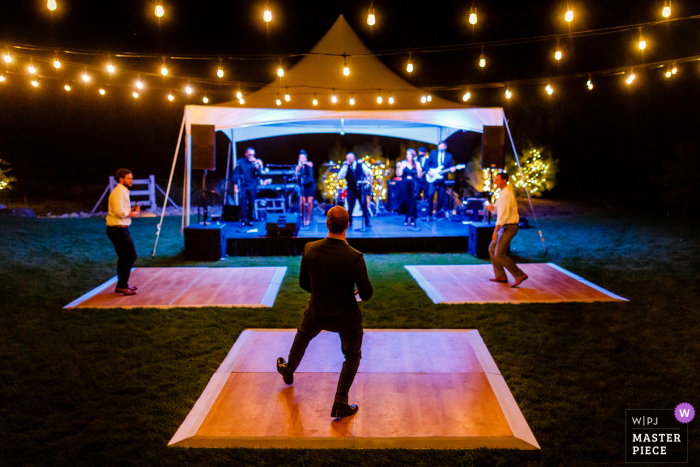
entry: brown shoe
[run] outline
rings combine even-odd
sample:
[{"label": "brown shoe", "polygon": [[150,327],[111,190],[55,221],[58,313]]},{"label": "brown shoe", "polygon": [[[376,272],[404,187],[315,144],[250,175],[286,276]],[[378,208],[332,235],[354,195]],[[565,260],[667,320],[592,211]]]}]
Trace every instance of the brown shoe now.
[{"label": "brown shoe", "polygon": [[504,283],[508,283],[507,277],[502,277],[498,278],[488,279],[492,282]]},{"label": "brown shoe", "polygon": [[516,279],[515,283],[510,287],[514,288],[517,287],[528,278],[527,274],[523,273],[520,277]]},{"label": "brown shoe", "polygon": [[128,289],[132,291],[137,291],[138,289],[138,287],[136,286],[128,286]]},{"label": "brown shoe", "polygon": [[137,292],[128,288],[123,289],[119,288],[115,288],[115,293],[119,293],[125,295],[135,295],[138,293]]}]

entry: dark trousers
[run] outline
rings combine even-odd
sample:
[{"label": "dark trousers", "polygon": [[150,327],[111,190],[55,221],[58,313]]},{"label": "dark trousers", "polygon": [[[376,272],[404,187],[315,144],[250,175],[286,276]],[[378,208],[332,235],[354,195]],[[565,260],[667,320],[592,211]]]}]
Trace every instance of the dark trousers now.
[{"label": "dark trousers", "polygon": [[434,201],[433,199],[436,192],[437,192],[437,205],[435,210],[436,212],[445,207],[445,192],[446,188],[444,183],[431,183],[428,187],[428,199],[430,203],[429,216],[433,216],[433,205]]},{"label": "dark trousers", "polygon": [[361,190],[355,191],[348,189],[347,194],[348,212],[352,220],[352,214],[354,210],[356,200],[360,202],[361,209],[365,218],[365,225],[371,225],[370,219],[369,212],[366,201],[366,197]]},{"label": "dark trousers", "polygon": [[118,282],[116,287],[122,289],[127,288],[131,269],[137,258],[133,241],[130,235],[128,227],[120,227],[108,226],[106,232],[108,237],[113,244],[118,257],[117,270]]},{"label": "dark trousers", "polygon": [[253,218],[256,197],[257,195],[257,188],[249,186],[242,186],[240,192],[241,220],[246,220],[251,221]]},{"label": "dark trousers", "polygon": [[[341,349],[345,358],[340,375],[334,400],[335,403],[348,404],[349,390],[352,385],[360,363],[361,355],[361,348],[363,336],[363,332],[362,327],[348,331],[339,332],[341,343]],[[316,326],[310,316],[310,312],[307,308],[302,322],[298,329],[288,357],[288,368],[293,372],[297,369],[304,355],[306,349],[310,341],[319,334],[322,329]]]},{"label": "dark trousers", "polygon": [[417,214],[417,202],[420,196],[420,189],[418,183],[413,183],[412,181],[408,181],[407,187],[408,197],[408,209],[407,213],[406,218],[415,218]]}]

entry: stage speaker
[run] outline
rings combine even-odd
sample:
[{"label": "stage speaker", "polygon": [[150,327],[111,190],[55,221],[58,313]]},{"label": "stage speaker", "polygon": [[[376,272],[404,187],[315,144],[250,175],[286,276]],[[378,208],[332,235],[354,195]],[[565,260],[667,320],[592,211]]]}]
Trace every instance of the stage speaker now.
[{"label": "stage speaker", "polygon": [[486,223],[469,223],[468,252],[478,258],[488,258],[489,256],[488,248],[492,239],[493,232],[495,227],[495,223],[488,224]]},{"label": "stage speaker", "polygon": [[225,221],[238,221],[240,218],[240,206],[236,205],[224,205],[222,209],[222,214],[221,218]]},{"label": "stage speaker", "polygon": [[279,213],[268,213],[266,223],[267,236],[282,236],[280,235],[296,236],[298,231],[298,214],[294,213],[281,214]]},{"label": "stage speaker", "polygon": [[201,125],[191,124],[191,151],[192,169],[203,170],[216,170],[215,145],[215,125]]},{"label": "stage speaker", "polygon": [[398,211],[400,208],[402,200],[402,196],[400,182],[392,180],[387,183],[387,211]]},{"label": "stage speaker", "polygon": [[430,202],[427,200],[421,200],[417,202],[417,217],[422,218],[429,217],[433,214],[428,212],[430,208]]},{"label": "stage speaker", "polygon": [[505,169],[505,126],[483,126],[482,145],[482,153],[481,166],[485,169],[494,166],[498,169]]},{"label": "stage speaker", "polygon": [[214,261],[218,260],[226,255],[226,239],[223,233],[224,224],[212,224],[204,226],[200,224],[196,224],[185,227],[185,255],[188,259]]}]

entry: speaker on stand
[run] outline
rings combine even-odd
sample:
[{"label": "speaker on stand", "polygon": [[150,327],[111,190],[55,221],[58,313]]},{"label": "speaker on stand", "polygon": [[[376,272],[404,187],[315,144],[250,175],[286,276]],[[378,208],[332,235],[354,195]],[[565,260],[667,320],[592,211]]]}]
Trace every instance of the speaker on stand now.
[{"label": "speaker on stand", "polygon": [[[193,124],[191,127],[191,142],[192,148],[191,153],[192,165],[192,169],[199,170],[203,170],[202,195],[200,206],[203,212],[203,225],[206,225],[208,214],[208,209],[206,183],[207,170],[216,170],[215,143],[215,125],[201,125]],[[198,224],[199,222],[199,210],[198,212]]]},{"label": "speaker on stand", "polygon": [[[505,126],[485,126],[483,127],[482,144],[482,153],[481,164],[482,168],[501,169],[505,169]],[[493,191],[493,170],[489,170],[490,184]],[[491,212],[489,211],[487,216],[489,224],[491,220]],[[489,196],[489,201],[492,201],[492,192]]]}]

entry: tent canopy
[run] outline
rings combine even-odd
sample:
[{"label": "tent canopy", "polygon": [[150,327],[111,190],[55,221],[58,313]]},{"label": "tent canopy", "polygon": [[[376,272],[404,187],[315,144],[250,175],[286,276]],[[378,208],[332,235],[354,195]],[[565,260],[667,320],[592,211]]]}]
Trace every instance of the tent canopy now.
[{"label": "tent canopy", "polygon": [[[387,136],[415,140],[434,144],[459,130],[482,132],[484,125],[503,125],[503,108],[481,108],[459,104],[434,96],[429,103],[421,104],[421,98],[426,92],[411,85],[389,69],[366,47],[341,15],[318,44],[280,79],[246,97],[243,105],[237,100],[211,106],[188,105],[185,109],[188,136],[191,124],[210,124],[223,131],[235,142],[275,136],[312,133],[365,134]],[[342,73],[345,63],[351,69],[350,75],[346,77]],[[292,97],[289,103],[282,98],[287,92]],[[337,103],[331,101],[331,95],[337,96]],[[388,104],[389,96],[394,98],[394,104]],[[382,96],[383,102],[377,103],[377,96]],[[281,99],[282,105],[276,105],[276,99]],[[355,99],[355,105],[350,104],[350,97]],[[313,106],[314,97],[319,104]]]}]

